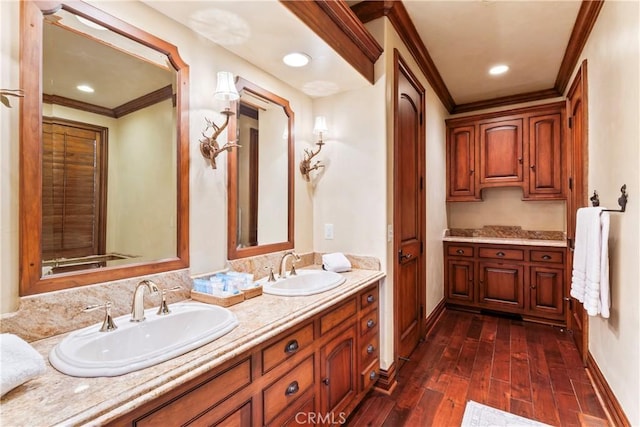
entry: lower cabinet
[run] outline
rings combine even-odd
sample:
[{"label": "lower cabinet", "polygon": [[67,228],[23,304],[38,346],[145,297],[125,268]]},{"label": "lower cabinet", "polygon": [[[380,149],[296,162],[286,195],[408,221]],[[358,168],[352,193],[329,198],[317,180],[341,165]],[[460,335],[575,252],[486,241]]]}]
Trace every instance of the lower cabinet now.
[{"label": "lower cabinet", "polygon": [[563,297],[565,293],[565,248],[549,247],[505,245],[474,243],[444,242],[445,284],[445,295],[447,305],[476,310],[488,310],[508,313],[519,314],[526,318],[562,325],[566,323]]},{"label": "lower cabinet", "polygon": [[121,417],[111,422],[111,426],[142,426],[175,425],[246,427],[266,426],[330,425],[343,424],[349,415],[375,383],[379,372],[379,340],[378,311],[379,285],[375,283],[334,307],[290,328],[277,336],[205,374],[188,382]]}]

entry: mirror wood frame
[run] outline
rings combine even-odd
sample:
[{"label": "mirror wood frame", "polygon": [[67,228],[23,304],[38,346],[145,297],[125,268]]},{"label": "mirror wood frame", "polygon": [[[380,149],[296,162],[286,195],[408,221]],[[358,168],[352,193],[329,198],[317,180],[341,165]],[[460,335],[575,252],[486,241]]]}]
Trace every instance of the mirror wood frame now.
[{"label": "mirror wood frame", "polygon": [[[294,113],[290,106],[289,101],[238,76],[236,83],[236,87],[239,93],[247,92],[259,98],[265,99],[282,107],[288,119],[288,173],[288,205],[287,240],[282,242],[238,248],[237,244],[238,182],[238,158],[237,149],[231,150],[228,156],[228,234],[227,238],[228,246],[228,259],[236,259],[286,250],[294,248],[294,145]],[[229,121],[228,135],[234,135],[236,140],[238,135],[238,113]],[[236,101],[236,106],[239,106],[239,101]]]},{"label": "mirror wood frame", "polygon": [[[189,193],[188,189],[189,173],[189,119],[188,115],[189,73],[188,65],[181,59],[175,46],[114,17],[88,4],[78,1],[67,2],[26,0],[21,2],[21,27],[20,70],[21,86],[25,94],[21,102],[20,117],[20,179],[19,184],[20,204],[19,235],[20,295],[23,296],[69,288],[186,268],[189,266]],[[42,97],[43,19],[45,15],[53,13],[61,9],[65,10],[94,22],[110,30],[167,56],[177,75],[176,94],[177,122],[177,239],[176,256],[155,261],[58,274],[50,277],[42,277]]]}]

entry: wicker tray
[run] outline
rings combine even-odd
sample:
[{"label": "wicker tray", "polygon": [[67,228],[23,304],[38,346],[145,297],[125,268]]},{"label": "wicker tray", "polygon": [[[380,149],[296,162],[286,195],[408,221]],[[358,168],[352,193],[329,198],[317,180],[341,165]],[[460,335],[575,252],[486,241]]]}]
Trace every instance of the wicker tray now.
[{"label": "wicker tray", "polygon": [[191,293],[191,297],[193,300],[221,306],[228,307],[241,302],[245,300],[245,295],[241,292],[238,294],[232,295],[225,297],[194,291],[192,289]]},{"label": "wicker tray", "polygon": [[255,286],[257,287],[253,287],[246,289],[241,289],[241,291],[244,295],[245,299],[248,299],[256,297],[262,295],[263,291],[261,286]]}]

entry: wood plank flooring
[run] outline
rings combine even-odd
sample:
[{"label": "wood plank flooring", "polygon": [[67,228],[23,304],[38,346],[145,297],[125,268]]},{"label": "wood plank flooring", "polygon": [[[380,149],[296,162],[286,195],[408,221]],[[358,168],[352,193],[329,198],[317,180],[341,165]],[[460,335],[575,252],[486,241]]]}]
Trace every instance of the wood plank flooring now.
[{"label": "wood plank flooring", "polygon": [[462,420],[466,401],[471,400],[509,412],[555,426],[608,425],[605,413],[587,376],[570,335],[558,328],[499,317],[446,310],[424,342],[420,344],[398,373],[398,386],[390,396],[372,390],[346,424],[354,427],[369,426],[459,426]]}]

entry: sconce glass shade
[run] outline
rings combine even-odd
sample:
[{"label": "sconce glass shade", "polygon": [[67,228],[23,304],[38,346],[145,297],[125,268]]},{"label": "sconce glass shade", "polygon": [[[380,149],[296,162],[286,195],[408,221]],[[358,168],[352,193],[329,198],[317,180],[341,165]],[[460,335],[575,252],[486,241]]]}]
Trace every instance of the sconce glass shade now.
[{"label": "sconce glass shade", "polygon": [[315,123],[313,131],[314,134],[318,135],[322,133],[326,133],[328,130],[326,122],[326,118],[323,116],[317,116],[315,119]]},{"label": "sconce glass shade", "polygon": [[234,101],[240,98],[235,85],[233,73],[229,72],[222,71],[217,73],[217,84],[216,89],[214,93],[214,98],[218,100],[229,101]]}]

